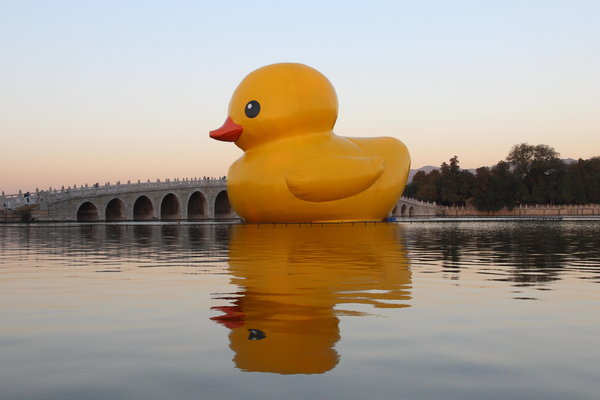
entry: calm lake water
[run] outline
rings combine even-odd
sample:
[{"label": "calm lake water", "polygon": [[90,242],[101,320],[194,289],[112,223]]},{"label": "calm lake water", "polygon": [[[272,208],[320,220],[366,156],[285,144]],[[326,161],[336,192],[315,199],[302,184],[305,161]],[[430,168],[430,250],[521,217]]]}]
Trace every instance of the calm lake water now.
[{"label": "calm lake water", "polygon": [[308,225],[58,225],[0,226],[0,399],[367,399],[598,399],[600,395],[600,221],[544,222],[516,222]]}]

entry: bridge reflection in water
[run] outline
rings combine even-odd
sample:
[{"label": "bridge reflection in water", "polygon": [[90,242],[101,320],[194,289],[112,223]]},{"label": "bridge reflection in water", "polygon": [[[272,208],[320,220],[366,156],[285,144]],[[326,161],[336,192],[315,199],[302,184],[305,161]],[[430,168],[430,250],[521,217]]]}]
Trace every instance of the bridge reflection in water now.
[{"label": "bridge reflection in water", "polygon": [[231,283],[240,288],[236,293],[219,294],[216,298],[228,301],[229,305],[212,308],[223,314],[211,318],[229,329],[230,346],[235,354],[233,361],[238,368],[247,371],[273,372],[283,374],[306,374],[323,373],[334,368],[341,357],[334,348],[340,337],[338,316],[361,316],[376,313],[378,308],[400,308],[409,306],[411,281],[411,274],[405,248],[402,226],[394,224],[326,224],[322,225],[240,225],[232,227],[229,258],[229,271],[232,276]]}]

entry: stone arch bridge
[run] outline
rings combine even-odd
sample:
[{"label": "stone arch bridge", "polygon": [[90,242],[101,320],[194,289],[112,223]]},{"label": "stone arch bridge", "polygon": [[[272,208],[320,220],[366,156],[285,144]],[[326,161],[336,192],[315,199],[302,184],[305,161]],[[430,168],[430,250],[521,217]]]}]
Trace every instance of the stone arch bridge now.
[{"label": "stone arch bridge", "polygon": [[391,213],[391,217],[410,217],[431,216],[435,216],[439,214],[439,208],[436,203],[422,201],[412,198],[405,197],[401,197],[396,204],[394,208]]},{"label": "stone arch bridge", "polygon": [[114,184],[99,185],[36,192],[37,201],[42,211],[47,209],[47,221],[79,221],[83,222],[98,221],[206,220],[225,220],[238,218],[229,203],[226,181],[222,179],[198,179],[194,178],[140,183]]}]

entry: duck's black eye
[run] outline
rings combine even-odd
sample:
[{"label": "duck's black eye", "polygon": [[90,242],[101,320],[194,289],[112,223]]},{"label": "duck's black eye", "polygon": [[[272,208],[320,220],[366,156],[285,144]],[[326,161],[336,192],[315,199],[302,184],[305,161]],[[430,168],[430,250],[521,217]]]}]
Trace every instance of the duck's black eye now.
[{"label": "duck's black eye", "polygon": [[248,118],[253,118],[257,116],[259,114],[260,110],[260,105],[257,101],[253,100],[249,102],[248,102],[245,107],[245,113]]}]

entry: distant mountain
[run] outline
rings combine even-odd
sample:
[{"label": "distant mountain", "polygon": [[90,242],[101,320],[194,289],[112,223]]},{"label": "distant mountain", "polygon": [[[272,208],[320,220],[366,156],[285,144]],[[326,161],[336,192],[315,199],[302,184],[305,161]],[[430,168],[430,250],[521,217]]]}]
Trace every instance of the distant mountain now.
[{"label": "distant mountain", "polygon": [[[423,166],[423,167],[416,169],[411,169],[409,173],[408,182],[408,183],[412,182],[412,180],[415,174],[420,171],[425,171],[423,172],[428,173],[433,170],[437,170],[441,169],[439,167],[431,166]],[[562,159],[562,160],[566,165],[574,163],[578,162],[579,161],[571,158]],[[466,169],[469,171],[474,174],[476,173],[476,168],[472,168],[474,169]]]},{"label": "distant mountain", "polygon": [[439,167],[429,166],[425,166],[417,169],[410,169],[409,175],[408,178],[408,182],[411,182],[415,174],[420,171],[425,171],[423,172],[428,173],[432,171],[433,170],[439,169]]}]

